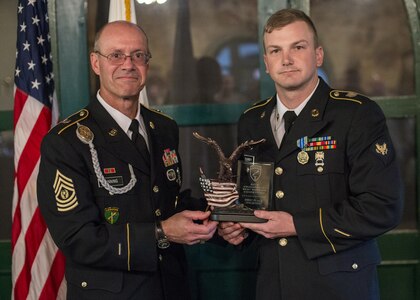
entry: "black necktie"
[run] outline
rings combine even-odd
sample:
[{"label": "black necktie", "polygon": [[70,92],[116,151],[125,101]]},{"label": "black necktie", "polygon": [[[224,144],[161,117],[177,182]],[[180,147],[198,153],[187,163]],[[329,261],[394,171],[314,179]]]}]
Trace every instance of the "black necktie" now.
[{"label": "black necktie", "polygon": [[293,124],[297,117],[297,116],[294,111],[286,111],[283,117],[284,121],[285,135],[288,134]]},{"label": "black necktie", "polygon": [[137,149],[139,151],[149,164],[150,164],[150,158],[148,149],[144,138],[139,132],[139,123],[137,119],[133,119],[131,124],[129,128],[132,132],[132,138],[131,138]]}]

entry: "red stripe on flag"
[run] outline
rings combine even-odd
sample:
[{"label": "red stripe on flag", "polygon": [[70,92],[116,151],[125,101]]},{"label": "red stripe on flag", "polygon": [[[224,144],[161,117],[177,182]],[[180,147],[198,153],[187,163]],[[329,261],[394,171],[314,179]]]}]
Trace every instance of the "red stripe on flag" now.
[{"label": "red stripe on flag", "polygon": [[38,207],[35,211],[25,236],[25,248],[26,250],[25,263],[21,272],[16,280],[14,294],[16,299],[26,299],[29,292],[29,288],[32,277],[31,274],[31,268],[46,230],[46,226]]},{"label": "red stripe on flag", "polygon": [[[40,145],[43,138],[50,128],[51,120],[51,112],[48,108],[44,107],[38,117],[20,157],[16,173],[16,179],[18,191],[18,201],[15,212],[14,221],[12,228],[13,245],[15,245],[22,229],[21,226],[21,198],[30,177],[40,157]],[[28,293],[31,280],[31,271],[32,265],[46,230],[46,225],[39,212],[39,208],[36,208],[26,232],[25,239],[25,263],[15,283],[15,288],[14,293],[15,299],[26,299]],[[30,200],[36,202],[36,198]]]},{"label": "red stripe on flag", "polygon": [[55,299],[56,298],[64,276],[65,268],[65,260],[64,256],[59,249],[56,254],[52,265],[50,271],[49,275],[46,281],[43,289],[40,295],[38,300],[50,300],[51,296],[55,295]]},{"label": "red stripe on flag", "polygon": [[[20,200],[20,195],[18,195],[18,205],[16,205],[15,211],[13,216],[12,229],[12,239],[11,237],[12,251],[13,251],[16,243],[21,231],[21,217],[20,204],[19,206]],[[15,89],[15,90],[14,101],[15,99],[14,106],[14,129],[20,117],[23,108],[29,96],[18,88]],[[16,177],[16,172],[15,175]]]},{"label": "red stripe on flag", "polygon": [[45,135],[49,131],[52,117],[51,112],[48,108],[44,107],[41,112],[33,128],[19,160],[17,171],[17,181],[19,200],[22,195],[28,181],[39,159],[40,155],[40,147],[42,140]]},{"label": "red stripe on flag", "polygon": [[[48,131],[50,127],[52,117],[51,112],[48,108],[44,107],[41,112],[26,143],[21,155],[16,170],[16,180],[18,192],[18,199],[13,218],[12,231],[12,250],[13,250],[22,229],[21,226],[21,197],[29,179],[40,157],[40,145],[43,138]],[[15,140],[20,137],[15,136]]]},{"label": "red stripe on flag", "polygon": [[28,99],[28,95],[24,92],[18,88],[16,87],[15,91],[14,100],[14,126],[16,126],[17,122],[19,119],[22,111],[27,99]]},{"label": "red stripe on flag", "polygon": [[15,210],[13,218],[12,227],[12,238],[11,242],[12,248],[12,253],[14,250],[14,248],[19,237],[21,230],[21,213],[20,206],[18,205]]}]

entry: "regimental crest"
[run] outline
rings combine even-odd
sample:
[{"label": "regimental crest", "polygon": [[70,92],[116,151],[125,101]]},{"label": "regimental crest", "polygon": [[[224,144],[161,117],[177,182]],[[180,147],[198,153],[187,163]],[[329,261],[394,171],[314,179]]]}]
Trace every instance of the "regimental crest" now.
[{"label": "regimental crest", "polygon": [[81,141],[86,144],[88,144],[93,141],[94,137],[94,135],[92,131],[87,126],[81,125],[78,123],[77,125],[76,134],[80,141]]},{"label": "regimental crest", "polygon": [[388,150],[387,145],[386,143],[380,144],[377,143],[375,144],[376,150],[377,153],[382,155],[384,156],[388,154]]},{"label": "regimental crest", "polygon": [[249,175],[251,179],[255,182],[257,182],[259,179],[262,173],[262,167],[259,165],[251,165],[249,168]]},{"label": "regimental crest", "polygon": [[104,210],[104,214],[106,221],[110,224],[114,224],[118,221],[119,215],[119,208],[117,207],[106,207]]},{"label": "regimental crest", "polygon": [[58,212],[66,212],[71,210],[78,206],[78,203],[76,194],[73,181],[71,178],[65,176],[57,169],[56,175],[53,186],[54,190],[57,208]]},{"label": "regimental crest", "polygon": [[176,180],[177,175],[176,174],[175,170],[174,169],[171,169],[167,170],[166,174],[169,181],[173,181]]}]

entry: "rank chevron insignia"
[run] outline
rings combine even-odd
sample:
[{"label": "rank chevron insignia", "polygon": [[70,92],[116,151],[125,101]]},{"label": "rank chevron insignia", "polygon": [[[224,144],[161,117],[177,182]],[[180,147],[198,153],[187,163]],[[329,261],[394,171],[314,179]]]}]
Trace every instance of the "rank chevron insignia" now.
[{"label": "rank chevron insignia", "polygon": [[77,198],[72,179],[65,176],[57,169],[56,175],[53,186],[54,190],[57,207],[58,212],[64,212],[69,211],[73,209],[78,206]]}]

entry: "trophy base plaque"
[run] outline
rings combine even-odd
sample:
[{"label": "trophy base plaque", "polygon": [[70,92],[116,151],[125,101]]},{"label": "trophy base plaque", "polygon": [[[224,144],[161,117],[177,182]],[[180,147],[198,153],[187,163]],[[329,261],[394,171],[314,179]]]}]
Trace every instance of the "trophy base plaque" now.
[{"label": "trophy base plaque", "polygon": [[213,209],[210,218],[212,220],[222,222],[232,222],[255,223],[264,223],[268,221],[268,220],[256,217],[253,212],[253,210],[247,209],[243,209],[236,207],[228,207],[220,208],[222,207],[217,207]]}]

